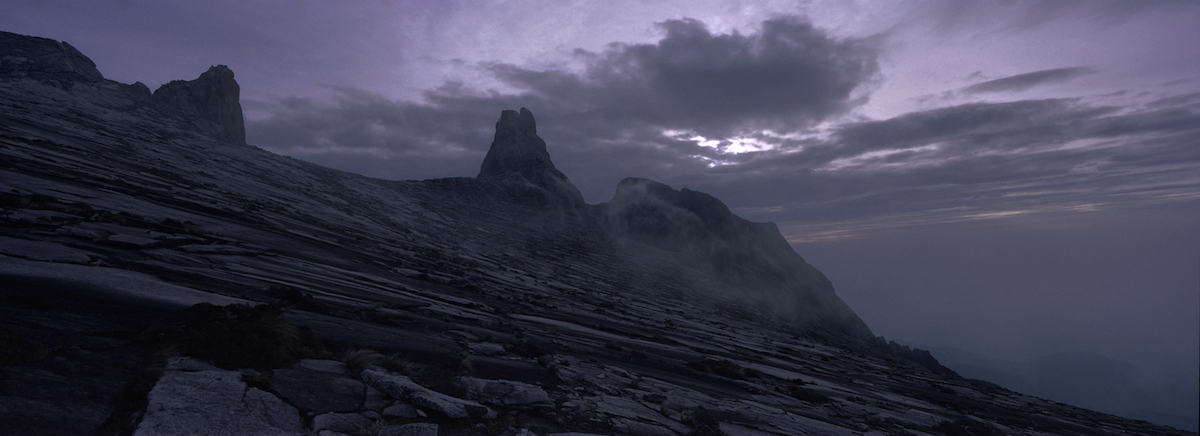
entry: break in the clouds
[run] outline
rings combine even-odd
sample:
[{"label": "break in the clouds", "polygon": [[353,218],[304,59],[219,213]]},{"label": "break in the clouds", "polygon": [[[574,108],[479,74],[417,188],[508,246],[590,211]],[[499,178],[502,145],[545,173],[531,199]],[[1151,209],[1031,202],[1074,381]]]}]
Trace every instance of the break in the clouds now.
[{"label": "break in the clouds", "polygon": [[315,159],[379,177],[412,179],[454,175],[472,175],[490,140],[490,122],[479,117],[495,117],[503,108],[530,107],[539,118],[542,133],[552,144],[552,153],[570,158],[573,153],[611,154],[623,148],[622,157],[644,157],[644,162],[618,166],[654,172],[665,167],[690,167],[704,162],[695,160],[714,154],[713,149],[700,144],[768,129],[786,132],[802,129],[843,113],[862,101],[861,87],[877,76],[876,50],[867,40],[837,39],[798,18],[767,19],[756,33],[713,34],[704,23],[692,19],[670,20],[657,25],[665,35],[654,44],[613,44],[601,52],[576,51],[585,61],[583,70],[535,69],[504,63],[487,64],[485,69],[515,92],[483,91],[452,82],[424,93],[424,102],[395,101],[354,88],[332,87],[333,99],[293,98],[269,103],[251,102],[271,116],[248,124],[252,142],[282,153]]},{"label": "break in the clouds", "polygon": [[750,130],[773,129],[796,129],[842,113],[857,103],[854,91],[877,74],[875,47],[863,40],[837,40],[805,21],[795,18],[780,18],[764,21],[758,34],[712,34],[704,23],[692,19],[672,20],[659,24],[666,36],[654,44],[618,44],[601,53],[579,53],[592,58],[582,74],[559,71],[536,71],[509,65],[496,65],[493,70],[499,78],[532,94],[578,106],[602,106],[609,112],[602,115],[666,129],[694,129],[707,136],[724,137]]},{"label": "break in the clouds", "polygon": [[1013,92],[1024,91],[1040,85],[1065,82],[1078,77],[1094,73],[1095,71],[1087,67],[1070,67],[1044,70],[1027,73],[982,82],[964,88],[963,92],[970,94],[1004,92]]},{"label": "break in the clouds", "polygon": [[637,176],[713,194],[748,220],[774,221],[802,255],[829,276],[842,296],[876,332],[891,338],[1005,354],[1090,350],[1151,366],[1182,368],[1195,379],[1200,184],[1200,50],[1200,3],[1189,0],[1037,0],[1005,1],[911,0],[872,2],[829,0],[647,2],[642,0],[479,2],[233,2],[52,0],[9,2],[0,19],[3,30],[65,40],[93,58],[107,78],[152,85],[193,77],[213,64],[227,64],[239,75],[249,143],[319,164],[391,180],[477,175],[501,110],[528,107],[554,161],[591,203],[607,201],[622,177]]},{"label": "break in the clouds", "polygon": [[[763,22],[758,32],[714,34],[700,21],[685,19],[658,24],[664,37],[651,44],[612,44],[604,52],[576,52],[587,61],[581,69],[538,69],[497,62],[483,67],[511,89],[507,92],[479,90],[454,81],[424,93],[424,102],[393,100],[355,88],[331,87],[331,100],[292,98],[271,103],[269,118],[248,124],[251,141],[280,152],[379,177],[405,179],[474,175],[491,139],[491,126],[500,110],[528,106],[534,113],[556,163],[578,186],[590,202],[607,201],[620,177],[639,176],[713,193],[755,219],[838,224],[842,235],[853,220],[868,220],[860,227],[895,226],[904,220],[926,223],[1030,213],[1078,210],[1194,197],[1199,183],[1185,173],[1199,169],[1200,110],[1193,99],[1167,98],[1136,107],[1101,105],[1077,98],[979,102],[914,112],[887,119],[846,122],[843,116],[866,95],[864,90],[878,75],[875,47],[866,41],[837,39],[797,18],[778,18]],[[1024,89],[1092,73],[1088,67],[1042,70],[976,84],[974,92]]]}]

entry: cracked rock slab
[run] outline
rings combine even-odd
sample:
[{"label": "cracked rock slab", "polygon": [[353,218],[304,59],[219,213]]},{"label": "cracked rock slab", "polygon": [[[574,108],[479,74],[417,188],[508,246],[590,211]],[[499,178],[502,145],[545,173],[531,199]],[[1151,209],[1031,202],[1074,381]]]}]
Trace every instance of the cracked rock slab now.
[{"label": "cracked rock slab", "polygon": [[406,399],[417,406],[436,411],[452,419],[476,418],[485,416],[490,412],[488,408],[476,402],[460,399],[434,391],[419,385],[407,377],[373,370],[365,370],[361,376],[363,381],[368,385],[397,399]]},{"label": "cracked rock slab", "polygon": [[346,434],[364,434],[373,424],[373,422],[360,414],[352,413],[327,413],[313,417],[312,424],[313,430],[319,432],[326,430]]},{"label": "cracked rock slab", "polygon": [[538,406],[553,405],[553,402],[545,391],[540,387],[520,382],[505,380],[492,380],[469,377],[462,377],[459,381],[468,391],[470,397],[481,402],[506,407],[525,409]]},{"label": "cracked rock slab", "polygon": [[363,404],[365,388],[363,382],[342,376],[343,372],[340,362],[324,361],[306,361],[275,371],[271,381],[271,389],[303,412],[353,412],[359,410]]},{"label": "cracked rock slab", "polygon": [[191,372],[167,371],[149,394],[145,416],[134,432],[134,436],[178,435],[182,434],[215,436],[224,435],[288,436],[304,434],[298,411],[275,396],[255,388],[247,388],[239,373],[234,371],[205,371]]}]

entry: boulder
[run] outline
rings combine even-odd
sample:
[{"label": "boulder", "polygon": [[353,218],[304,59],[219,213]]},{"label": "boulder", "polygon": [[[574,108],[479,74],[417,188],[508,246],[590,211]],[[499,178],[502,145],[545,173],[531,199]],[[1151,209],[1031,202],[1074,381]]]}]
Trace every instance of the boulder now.
[{"label": "boulder", "polygon": [[326,413],[313,417],[312,422],[312,429],[317,432],[330,431],[352,435],[366,434],[370,428],[374,423],[369,419],[356,413]]},{"label": "boulder", "polygon": [[526,409],[538,406],[552,406],[553,402],[548,395],[541,387],[520,382],[505,380],[490,380],[471,377],[462,377],[459,382],[467,389],[469,398],[485,403],[511,408]]},{"label": "boulder", "polygon": [[304,433],[298,411],[275,396],[255,388],[247,388],[237,371],[199,371],[193,372],[167,371],[148,395],[148,404],[144,417],[134,432],[134,436],[177,435],[183,434],[202,435],[248,435],[277,436],[300,435]]},{"label": "boulder", "polygon": [[453,419],[476,418],[485,416],[490,412],[488,408],[478,403],[452,397],[429,389],[419,385],[405,376],[373,370],[364,370],[361,376],[362,380],[368,385],[397,399],[406,399],[414,405],[435,411]]},{"label": "boulder", "polygon": [[384,409],[383,408],[382,416],[386,418],[395,418],[414,419],[422,416],[421,412],[414,406],[410,404],[401,402],[398,402]]}]

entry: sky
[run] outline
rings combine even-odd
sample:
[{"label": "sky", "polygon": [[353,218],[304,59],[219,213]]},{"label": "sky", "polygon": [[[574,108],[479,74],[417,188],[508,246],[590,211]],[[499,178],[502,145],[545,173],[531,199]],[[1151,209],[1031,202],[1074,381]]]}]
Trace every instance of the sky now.
[{"label": "sky", "polygon": [[1200,69],[1200,1],[1011,0],[763,1],[321,1],[11,0],[0,15],[0,30],[64,40],[89,56],[108,79],[157,87],[171,80],[195,78],[213,64],[229,65],[239,81],[249,143],[271,151],[371,177],[399,180],[475,176],[486,153],[500,110],[528,107],[555,163],[593,204],[609,200],[622,177],[642,177],[715,195],[746,219],[775,222],[799,254],[831,278],[838,293],[878,335],[912,344],[958,348],[1016,361],[1059,352],[1088,351],[1197,379],[1200,362]]}]

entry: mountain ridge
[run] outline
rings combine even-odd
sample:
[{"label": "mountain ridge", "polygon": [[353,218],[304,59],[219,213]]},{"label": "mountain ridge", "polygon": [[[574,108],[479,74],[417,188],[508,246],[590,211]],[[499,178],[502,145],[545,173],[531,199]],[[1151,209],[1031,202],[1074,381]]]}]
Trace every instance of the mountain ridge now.
[{"label": "mountain ridge", "polygon": [[[734,291],[772,279],[754,274],[804,262],[793,250],[791,262],[773,257],[785,244],[771,224],[740,222],[717,199],[685,189],[655,188],[662,195],[641,196],[626,192],[623,200],[601,205],[574,204],[561,190],[547,154],[507,163],[484,177],[416,181],[374,180],[274,154],[241,142],[212,124],[194,122],[212,113],[189,106],[175,112],[145,104],[149,94],[119,82],[63,79],[62,72],[14,71],[0,73],[0,338],[27,351],[0,365],[0,416],[14,435],[43,433],[153,434],[154,429],[207,425],[217,419],[205,411],[221,411],[253,427],[272,421],[277,435],[332,430],[332,422],[368,422],[387,430],[430,426],[442,435],[587,434],[959,434],[972,428],[1014,434],[1189,434],[1068,407],[974,383],[910,357],[838,318],[800,324]],[[172,355],[152,339],[169,336],[199,314],[227,323],[249,311],[231,303],[265,308],[266,324],[287,336],[320,338],[306,359],[267,368],[219,368],[193,355]],[[691,225],[629,225],[649,222],[639,212],[623,216],[624,207],[649,202],[648,211],[681,213]],[[761,292],[774,295],[819,295],[786,285],[826,286],[792,271]],[[366,349],[407,359],[409,365],[366,364],[371,372],[344,371]],[[519,146],[537,145],[534,120],[498,124],[499,156],[506,143],[500,127],[515,126]],[[347,400],[352,406],[315,405],[296,386],[329,386],[323,398]],[[217,393],[235,399],[254,398],[258,405],[224,401],[188,387],[197,384],[223,388]],[[525,393],[530,402],[488,396],[489,388]],[[208,85],[196,88],[228,103],[229,95]],[[334,391],[347,388],[359,394],[347,396]],[[343,433],[368,433],[364,426]]]}]

